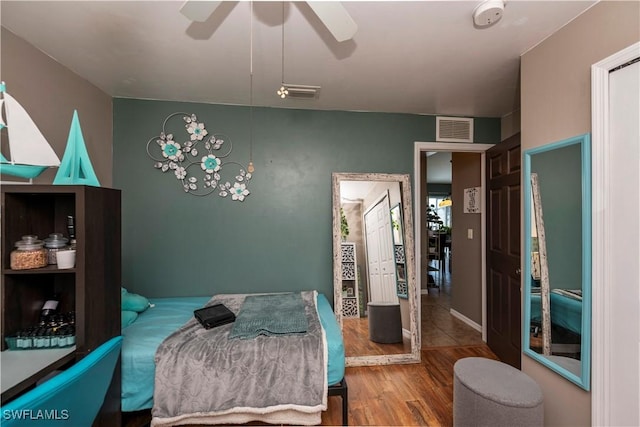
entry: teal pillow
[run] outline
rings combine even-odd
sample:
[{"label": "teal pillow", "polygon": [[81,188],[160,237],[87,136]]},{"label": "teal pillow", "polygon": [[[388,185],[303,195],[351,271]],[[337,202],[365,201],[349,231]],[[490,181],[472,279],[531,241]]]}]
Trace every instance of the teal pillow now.
[{"label": "teal pillow", "polygon": [[130,293],[124,288],[122,288],[121,303],[121,307],[123,311],[128,310],[140,313],[146,310],[149,306],[149,302],[147,298],[143,296],[134,293]]},{"label": "teal pillow", "polygon": [[131,324],[137,319],[138,315],[138,313],[134,311],[126,310],[122,310],[121,313],[121,328],[123,329]]}]

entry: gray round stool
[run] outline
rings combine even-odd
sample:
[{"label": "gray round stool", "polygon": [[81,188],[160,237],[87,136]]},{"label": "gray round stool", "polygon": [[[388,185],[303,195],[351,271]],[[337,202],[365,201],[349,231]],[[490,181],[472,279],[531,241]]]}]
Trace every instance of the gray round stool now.
[{"label": "gray round stool", "polygon": [[370,302],[367,304],[368,308],[369,340],[379,343],[395,343],[402,342],[402,329],[400,309],[399,303],[383,302]]},{"label": "gray round stool", "polygon": [[454,401],[453,422],[454,426],[542,426],[544,421],[543,406],[543,396],[540,388],[536,382],[524,373],[504,363],[489,359],[477,357],[471,357],[458,360],[454,366]]}]

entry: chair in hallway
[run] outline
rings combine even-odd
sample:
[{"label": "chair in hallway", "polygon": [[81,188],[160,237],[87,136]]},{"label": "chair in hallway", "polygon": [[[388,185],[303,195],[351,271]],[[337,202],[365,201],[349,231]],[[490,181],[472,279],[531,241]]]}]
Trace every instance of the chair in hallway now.
[{"label": "chair in hallway", "polygon": [[[444,284],[444,276],[451,272],[451,262],[450,258],[451,250],[451,238],[450,234],[444,233],[439,233],[430,239],[436,238],[436,244],[429,249],[436,249],[428,253],[427,256],[428,280],[427,287],[440,290]],[[449,264],[449,270],[447,274],[447,261]],[[433,264],[435,261],[435,267]]]}]

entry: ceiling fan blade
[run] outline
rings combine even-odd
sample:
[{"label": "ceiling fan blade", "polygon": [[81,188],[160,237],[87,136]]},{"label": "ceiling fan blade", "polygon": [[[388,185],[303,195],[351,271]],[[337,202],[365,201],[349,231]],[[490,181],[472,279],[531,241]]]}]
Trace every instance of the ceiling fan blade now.
[{"label": "ceiling fan blade", "polygon": [[308,4],[321,21],[338,42],[342,42],[351,39],[355,34],[357,30],[357,25],[342,4],[337,1],[307,1]]},{"label": "ceiling fan blade", "polygon": [[203,22],[209,18],[222,2],[220,1],[208,1],[187,0],[182,6],[180,10],[181,13],[192,21]]}]

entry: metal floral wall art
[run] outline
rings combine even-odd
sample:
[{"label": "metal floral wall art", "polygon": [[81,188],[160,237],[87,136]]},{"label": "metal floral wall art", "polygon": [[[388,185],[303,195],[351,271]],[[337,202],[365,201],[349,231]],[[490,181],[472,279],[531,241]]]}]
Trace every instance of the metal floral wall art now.
[{"label": "metal floral wall art", "polygon": [[[177,112],[170,115],[164,120],[162,130],[159,136],[152,137],[147,143],[147,152],[150,158],[155,161],[153,167],[164,173],[171,172],[180,183],[186,193],[198,196],[205,196],[214,193],[221,197],[229,197],[235,201],[243,201],[250,193],[247,185],[252,176],[241,163],[233,161],[225,161],[232,152],[232,143],[224,134],[210,134],[206,128],[204,122],[199,122],[196,115],[181,112]],[[182,116],[184,126],[188,139],[181,143],[175,140],[172,133],[167,132],[167,125],[170,120]],[[223,169],[227,169],[231,164],[239,167],[234,183],[222,180]]]}]

